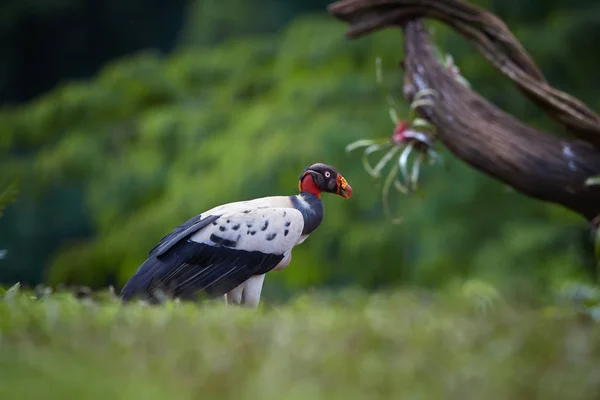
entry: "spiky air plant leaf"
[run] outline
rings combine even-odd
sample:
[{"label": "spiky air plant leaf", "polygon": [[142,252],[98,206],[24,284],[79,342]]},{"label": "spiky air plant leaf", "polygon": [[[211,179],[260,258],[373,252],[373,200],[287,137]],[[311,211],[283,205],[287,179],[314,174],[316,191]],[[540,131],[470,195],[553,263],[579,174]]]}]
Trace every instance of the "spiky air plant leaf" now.
[{"label": "spiky air plant leaf", "polygon": [[403,219],[399,217],[393,217],[389,204],[389,190],[393,182],[397,182],[396,177],[398,170],[398,166],[395,162],[388,174],[384,183],[382,193],[382,201],[384,208],[384,212],[391,218],[391,222],[395,224],[400,223]]},{"label": "spiky air plant leaf", "polygon": [[[365,170],[374,178],[379,179],[385,167],[397,156],[397,161],[393,163],[383,182],[382,193],[382,201],[385,214],[392,218],[392,223],[398,223],[402,219],[393,217],[390,210],[388,197],[391,187],[404,194],[408,194],[417,190],[421,165],[425,163],[433,164],[437,161],[443,162],[440,156],[434,149],[435,126],[417,115],[418,107],[434,106],[437,94],[434,90],[428,89],[417,92],[409,108],[409,118],[405,120],[399,118],[395,106],[394,98],[388,92],[383,82],[381,67],[381,58],[376,58],[376,79],[378,84],[384,92],[387,101],[389,117],[395,127],[392,137],[376,139],[361,139],[347,145],[346,152],[350,152],[363,147],[362,163]],[[381,150],[387,150],[373,168],[369,160],[369,155]],[[414,154],[414,163],[409,167],[409,158]]]},{"label": "spiky air plant leaf", "polygon": [[412,120],[412,124],[411,124],[413,128],[417,128],[422,131],[424,131],[435,132],[435,128],[432,124],[425,120],[421,118],[416,118]]},{"label": "spiky air plant leaf", "polygon": [[600,175],[596,176],[593,176],[586,179],[585,184],[587,186],[591,186],[600,185]]},{"label": "spiky air plant leaf", "polygon": [[362,162],[365,169],[370,175],[376,178],[379,177],[374,168],[370,164],[368,160],[368,156],[372,153],[379,150],[383,149],[389,146],[389,141],[386,139],[370,140],[366,140],[362,139],[352,143],[346,146],[346,152],[350,152],[359,148],[367,147],[366,148],[363,153]]},{"label": "spiky air plant leaf", "polygon": [[414,142],[409,142],[403,150],[398,160],[398,163],[400,167],[400,170],[405,181],[409,180],[408,179],[408,174],[409,176],[407,165],[408,158],[414,147]]}]

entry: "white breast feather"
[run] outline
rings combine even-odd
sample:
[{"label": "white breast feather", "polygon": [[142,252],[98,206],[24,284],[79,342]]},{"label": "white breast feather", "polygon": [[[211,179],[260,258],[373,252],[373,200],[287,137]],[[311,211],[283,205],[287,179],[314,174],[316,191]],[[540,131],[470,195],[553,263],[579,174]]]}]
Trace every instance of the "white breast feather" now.
[{"label": "white breast feather", "polygon": [[304,221],[301,213],[290,205],[289,199],[282,197],[269,197],[243,202],[232,203],[217,207],[202,214],[205,215],[220,215],[220,218],[192,236],[191,240],[212,245],[218,245],[209,238],[213,235],[225,240],[235,242],[233,249],[251,251],[258,251],[269,254],[282,254],[292,249],[301,238],[304,225]]}]

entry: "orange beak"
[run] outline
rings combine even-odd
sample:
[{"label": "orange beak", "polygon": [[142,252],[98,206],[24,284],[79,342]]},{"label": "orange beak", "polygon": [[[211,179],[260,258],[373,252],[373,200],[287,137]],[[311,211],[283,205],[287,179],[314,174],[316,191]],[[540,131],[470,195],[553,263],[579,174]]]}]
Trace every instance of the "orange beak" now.
[{"label": "orange beak", "polygon": [[337,180],[337,194],[338,194],[343,197],[343,198],[348,199],[352,196],[352,189],[350,185],[349,185],[344,177],[339,174],[338,173]]}]

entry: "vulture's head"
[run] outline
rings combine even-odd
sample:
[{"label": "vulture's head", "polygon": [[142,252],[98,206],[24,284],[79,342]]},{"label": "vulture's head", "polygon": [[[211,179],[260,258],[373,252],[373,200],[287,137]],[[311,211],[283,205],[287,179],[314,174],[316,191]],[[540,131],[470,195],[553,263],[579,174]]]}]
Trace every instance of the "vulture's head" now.
[{"label": "vulture's head", "polygon": [[298,186],[300,192],[306,192],[314,194],[318,197],[323,192],[335,193],[347,199],[351,197],[352,193],[352,189],[345,179],[334,167],[320,163],[316,163],[307,168],[300,176]]}]

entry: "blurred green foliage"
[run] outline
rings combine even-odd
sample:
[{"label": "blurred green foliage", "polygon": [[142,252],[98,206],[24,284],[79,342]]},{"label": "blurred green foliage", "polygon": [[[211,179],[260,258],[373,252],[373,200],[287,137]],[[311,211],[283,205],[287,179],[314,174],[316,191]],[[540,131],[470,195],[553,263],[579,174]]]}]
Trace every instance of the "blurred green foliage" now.
[{"label": "blurred green foliage", "polygon": [[[78,301],[65,292],[37,297],[14,288],[0,295],[0,399],[86,399],[256,399],[384,399],[399,398],[422,399],[596,399],[600,386],[597,373],[600,350],[600,328],[568,305],[547,303],[542,306],[491,293],[480,282],[434,292],[406,290],[374,294],[345,290],[298,297],[284,306],[264,307],[255,312],[219,304],[196,305],[170,302],[160,307],[146,307],[133,303],[124,306],[107,293],[96,293],[97,298]],[[485,311],[477,298],[493,297]]]},{"label": "blurred green foliage", "polygon": [[[309,163],[324,162],[335,165],[354,187],[354,197],[349,201],[325,195],[326,218],[321,228],[294,251],[291,267],[270,275],[265,284],[266,297],[275,298],[306,287],[356,285],[371,289],[400,285],[440,286],[459,278],[481,277],[521,292],[548,287],[565,279],[594,277],[593,245],[588,227],[581,218],[557,206],[534,201],[475,171],[444,152],[447,168],[423,168],[421,184],[425,197],[392,196],[393,211],[404,218],[402,225],[391,224],[383,215],[380,195],[382,182],[373,181],[362,168],[360,154],[344,154],[344,147],[353,140],[391,135],[393,127],[389,119],[385,100],[375,83],[375,57],[382,57],[386,82],[400,98],[402,78],[397,66],[401,59],[401,33],[389,29],[352,42],[344,38],[345,25],[325,15],[299,16],[277,33],[257,32],[252,24],[225,38],[217,30],[197,31],[209,17],[201,12],[189,14],[188,29],[182,32],[182,47],[167,57],[148,51],[111,62],[92,80],[66,83],[31,103],[0,110],[0,148],[3,164],[0,174],[19,173],[23,178],[23,194],[0,221],[0,245],[9,251],[1,262],[0,281],[13,281],[121,286],[164,234],[193,215],[221,203],[262,196],[295,193],[298,175]],[[593,87],[599,76],[588,69],[599,54],[596,47],[574,47],[579,36],[571,31],[593,2],[577,1],[568,10],[550,2],[536,2],[536,7],[519,8],[516,0],[507,8],[494,1],[478,1],[505,17],[555,85],[598,106],[600,102]],[[476,89],[500,106],[535,125],[558,131],[468,44],[439,24],[432,24],[439,47],[453,55],[462,73]],[[249,21],[236,15],[221,13],[233,27]],[[261,13],[246,6],[239,13]],[[399,112],[406,114],[406,105],[399,105]]]},{"label": "blurred green foliage", "polygon": [[2,216],[5,207],[9,204],[15,202],[18,191],[18,185],[16,181],[7,181],[9,182],[4,182],[0,184],[0,216]]}]

